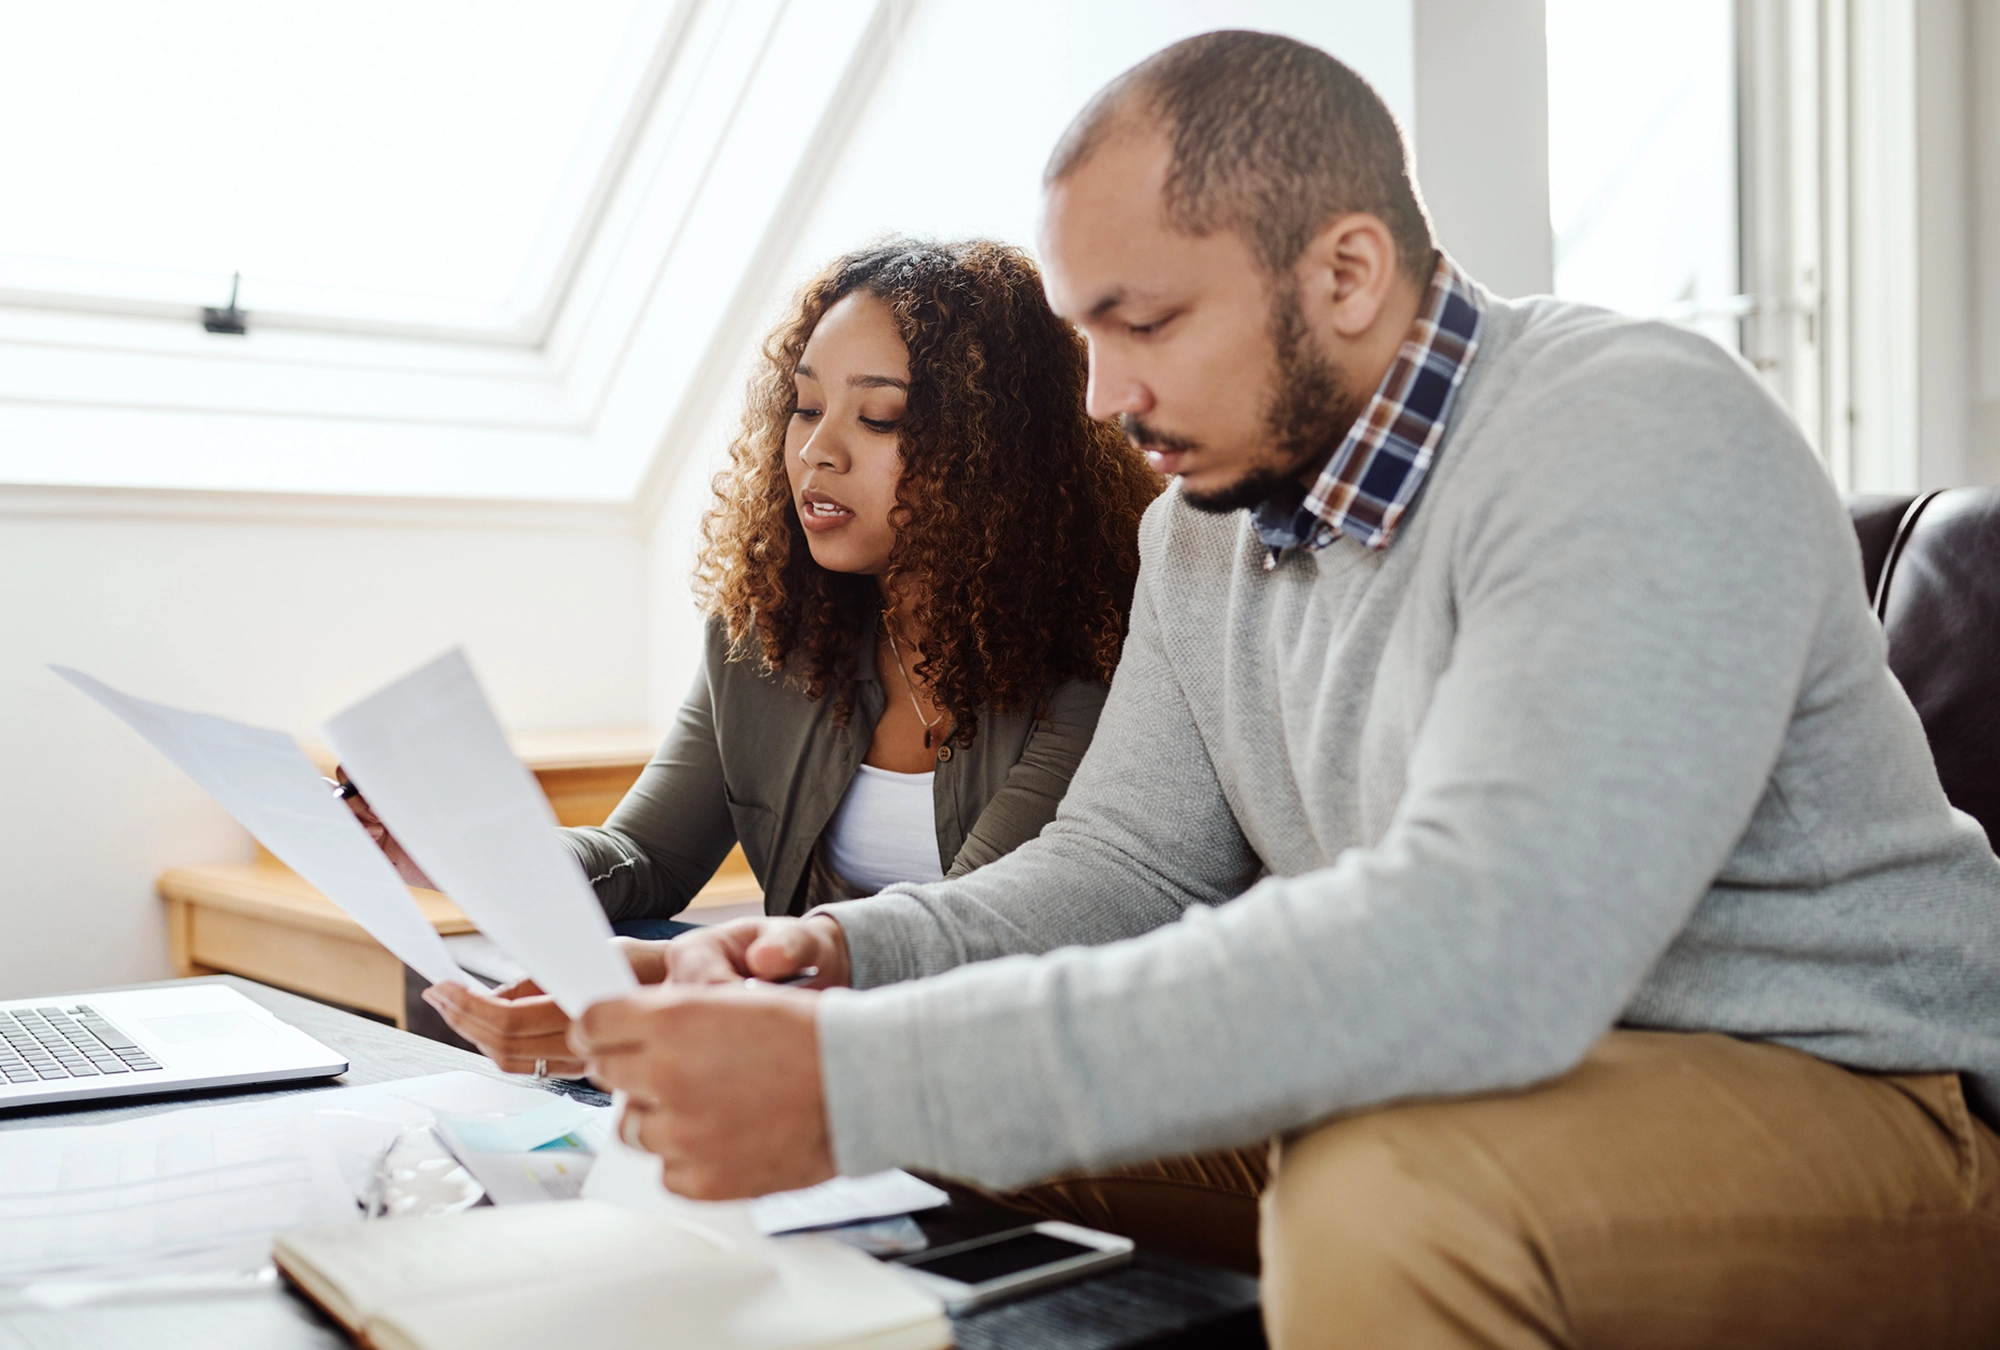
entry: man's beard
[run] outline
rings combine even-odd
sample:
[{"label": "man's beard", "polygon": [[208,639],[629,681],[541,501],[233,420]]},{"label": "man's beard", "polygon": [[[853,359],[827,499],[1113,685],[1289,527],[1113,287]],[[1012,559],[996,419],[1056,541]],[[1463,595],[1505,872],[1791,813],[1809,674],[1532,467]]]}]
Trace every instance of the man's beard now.
[{"label": "man's beard", "polygon": [[1270,463],[1253,466],[1231,484],[1209,492],[1182,491],[1183,501],[1203,512],[1224,514],[1278,500],[1293,506],[1303,500],[1308,487],[1300,481],[1305,470],[1329,458],[1365,408],[1367,400],[1355,394],[1337,369],[1315,349],[1295,285],[1279,290],[1272,302],[1270,328],[1276,355],[1274,385],[1264,417],[1265,434],[1273,452]]}]

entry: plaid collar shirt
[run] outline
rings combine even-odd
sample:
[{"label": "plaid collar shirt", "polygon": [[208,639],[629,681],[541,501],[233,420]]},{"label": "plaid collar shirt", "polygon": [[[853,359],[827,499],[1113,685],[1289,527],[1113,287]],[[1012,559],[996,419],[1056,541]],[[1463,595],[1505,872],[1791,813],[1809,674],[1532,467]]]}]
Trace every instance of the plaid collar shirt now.
[{"label": "plaid collar shirt", "polygon": [[1414,326],[1362,415],[1357,419],[1302,502],[1274,499],[1253,510],[1252,520],[1259,537],[1269,548],[1265,569],[1274,569],[1282,551],[1288,547],[1325,548],[1338,534],[1350,534],[1371,549],[1386,548],[1421,487],[1443,434],[1450,406],[1477,349],[1482,307],[1473,282],[1441,252]]}]

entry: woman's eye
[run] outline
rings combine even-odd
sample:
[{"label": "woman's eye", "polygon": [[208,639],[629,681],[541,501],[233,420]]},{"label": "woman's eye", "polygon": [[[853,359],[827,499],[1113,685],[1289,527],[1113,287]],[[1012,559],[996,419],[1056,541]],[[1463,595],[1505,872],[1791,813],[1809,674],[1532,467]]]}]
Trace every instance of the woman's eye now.
[{"label": "woman's eye", "polygon": [[894,432],[900,424],[900,419],[892,420],[883,420],[864,417],[859,419],[863,425],[879,433],[887,433]]},{"label": "woman's eye", "polygon": [[811,420],[820,417],[823,410],[811,408],[796,408],[794,414],[796,416],[807,420]]},{"label": "woman's eye", "polygon": [[1128,325],[1128,331],[1135,336],[1146,336],[1157,332],[1167,320],[1160,319],[1149,323]]}]

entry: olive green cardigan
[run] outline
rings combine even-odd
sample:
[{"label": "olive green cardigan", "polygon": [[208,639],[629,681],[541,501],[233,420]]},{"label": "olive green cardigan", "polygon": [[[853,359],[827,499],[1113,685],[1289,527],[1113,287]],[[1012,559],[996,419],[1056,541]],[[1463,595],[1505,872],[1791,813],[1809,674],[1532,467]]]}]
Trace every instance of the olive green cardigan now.
[{"label": "olive green cardigan", "polygon": [[[764,891],[768,914],[802,913],[813,850],[866,754],[884,707],[884,687],[877,677],[873,623],[858,637],[855,703],[846,726],[835,724],[832,697],[812,700],[754,659],[733,658],[719,624],[709,624],[702,667],[663,745],[603,826],[563,830],[611,919],[666,918],[682,910],[739,841]],[[1071,680],[1053,690],[1044,718],[981,710],[973,743],[941,751],[933,783],[939,863],[949,878],[964,875],[1034,838],[1051,819],[1093,734],[1107,689],[1094,681]]]}]

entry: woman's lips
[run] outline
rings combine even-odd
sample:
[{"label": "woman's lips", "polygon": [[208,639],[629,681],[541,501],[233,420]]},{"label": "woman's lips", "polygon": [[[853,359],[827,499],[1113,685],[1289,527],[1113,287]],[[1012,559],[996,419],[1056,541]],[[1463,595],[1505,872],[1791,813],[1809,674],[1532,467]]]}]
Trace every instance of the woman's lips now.
[{"label": "woman's lips", "polygon": [[822,532],[839,528],[855,518],[853,510],[818,489],[807,489],[800,497],[798,511],[803,527],[810,532]]}]

